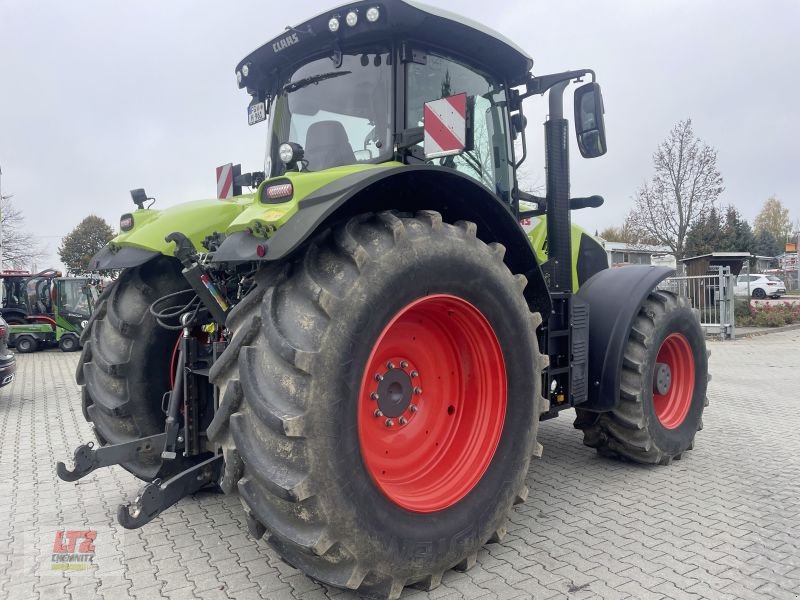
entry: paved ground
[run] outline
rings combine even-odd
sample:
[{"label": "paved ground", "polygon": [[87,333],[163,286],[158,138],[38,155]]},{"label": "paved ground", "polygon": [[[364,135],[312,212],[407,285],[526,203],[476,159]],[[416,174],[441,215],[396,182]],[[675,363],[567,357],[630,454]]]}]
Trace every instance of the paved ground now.
[{"label": "paved ground", "polygon": [[[507,539],[480,552],[478,565],[467,574],[449,573],[434,593],[407,590],[403,598],[715,598],[800,598],[800,356],[800,330],[731,342],[710,342],[714,379],[704,425],[695,450],[670,467],[645,468],[601,459],[582,445],[569,413],[542,426],[545,458],[532,464],[529,476],[530,498],[514,512]],[[140,531],[127,532],[115,525],[114,513],[119,500],[132,497],[139,485],[122,468],[103,469],[76,485],[57,481],[53,463],[70,455],[75,444],[92,438],[81,414],[73,373],[76,356],[54,352],[19,356],[19,380],[0,394],[0,599],[90,598],[281,599],[353,598],[351,594],[323,588],[280,561],[266,545],[248,539],[238,498],[207,494],[184,500]],[[50,554],[57,530],[96,529],[94,545],[104,574],[100,577],[70,571],[68,578],[51,570]],[[37,551],[48,558],[37,563]]]}]

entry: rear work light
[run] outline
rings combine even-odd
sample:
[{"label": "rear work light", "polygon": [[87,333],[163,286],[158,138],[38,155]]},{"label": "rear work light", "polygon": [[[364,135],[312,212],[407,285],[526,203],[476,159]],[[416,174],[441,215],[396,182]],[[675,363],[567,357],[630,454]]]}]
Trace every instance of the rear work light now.
[{"label": "rear work light", "polygon": [[285,202],[291,199],[293,195],[293,186],[291,182],[285,180],[273,183],[265,187],[262,193],[262,203],[280,203]]},{"label": "rear work light", "polygon": [[128,213],[121,216],[120,221],[120,229],[125,232],[130,231],[134,226],[134,218],[132,214]]}]

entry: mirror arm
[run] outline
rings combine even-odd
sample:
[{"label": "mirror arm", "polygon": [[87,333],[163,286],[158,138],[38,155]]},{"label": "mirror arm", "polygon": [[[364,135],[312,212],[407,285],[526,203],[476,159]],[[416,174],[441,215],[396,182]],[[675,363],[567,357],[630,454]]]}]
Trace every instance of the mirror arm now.
[{"label": "mirror arm", "polygon": [[574,79],[577,82],[581,81],[581,78],[587,75],[591,76],[593,83],[596,79],[595,72],[590,69],[582,69],[537,77],[531,76],[526,83],[526,92],[519,94],[519,101],[534,95],[541,95],[557,84],[563,82],[567,82]]}]

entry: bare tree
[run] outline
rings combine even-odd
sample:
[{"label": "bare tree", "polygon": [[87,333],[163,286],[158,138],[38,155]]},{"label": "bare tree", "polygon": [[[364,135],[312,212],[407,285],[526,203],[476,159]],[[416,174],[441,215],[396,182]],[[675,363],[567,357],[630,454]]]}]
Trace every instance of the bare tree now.
[{"label": "bare tree", "polygon": [[638,192],[634,207],[627,217],[626,226],[641,239],[646,238],[671,248],[672,252],[679,260],[685,257],[686,236],[692,224],[705,216],[716,203],[723,189],[723,179],[717,167],[717,151],[697,138],[693,134],[691,118],[676,124],[653,155],[654,174],[650,182],[644,183]]},{"label": "bare tree", "polygon": [[32,264],[39,262],[48,255],[41,242],[30,232],[25,229],[25,223],[22,211],[12,204],[9,200],[4,200],[0,217],[2,221],[2,254],[4,267],[17,269],[30,268]]}]

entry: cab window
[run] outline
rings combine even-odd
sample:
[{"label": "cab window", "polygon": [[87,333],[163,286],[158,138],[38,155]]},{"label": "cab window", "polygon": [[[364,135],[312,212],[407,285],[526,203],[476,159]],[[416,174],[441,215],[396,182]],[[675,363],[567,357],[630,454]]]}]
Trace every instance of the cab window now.
[{"label": "cab window", "polygon": [[475,69],[452,59],[429,53],[425,64],[408,63],[406,67],[406,128],[423,126],[423,109],[426,102],[462,93],[474,97],[473,149],[460,155],[434,159],[433,163],[453,168],[477,180],[502,197],[507,199],[510,193],[512,177],[509,142],[506,133],[506,94],[504,86]]}]

